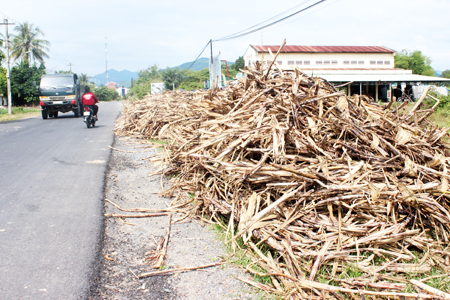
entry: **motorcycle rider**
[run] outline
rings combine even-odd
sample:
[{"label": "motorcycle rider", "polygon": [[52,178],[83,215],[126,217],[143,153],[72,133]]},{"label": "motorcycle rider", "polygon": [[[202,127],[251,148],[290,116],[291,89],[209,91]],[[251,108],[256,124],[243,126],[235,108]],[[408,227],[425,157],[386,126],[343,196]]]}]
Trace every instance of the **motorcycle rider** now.
[{"label": "motorcycle rider", "polygon": [[90,92],[90,88],[89,86],[85,86],[85,93],[82,97],[82,102],[84,106],[88,106],[92,108],[93,109],[94,117],[98,120],[97,114],[98,112],[98,106],[95,104],[99,102],[96,97],[94,93]]}]

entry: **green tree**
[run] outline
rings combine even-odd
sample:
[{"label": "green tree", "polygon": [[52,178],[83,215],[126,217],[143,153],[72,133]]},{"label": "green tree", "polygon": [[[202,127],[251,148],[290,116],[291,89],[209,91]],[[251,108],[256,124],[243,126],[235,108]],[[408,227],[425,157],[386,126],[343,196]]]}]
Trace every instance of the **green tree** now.
[{"label": "green tree", "polygon": [[240,56],[235,62],[232,67],[233,67],[234,70],[240,72],[240,69],[244,69],[245,67],[245,62],[243,56]]},{"label": "green tree", "polygon": [[45,58],[49,57],[46,51],[49,51],[49,47],[50,43],[46,40],[37,38],[44,35],[43,31],[28,22],[24,22],[16,26],[14,29],[17,33],[16,35],[13,35],[11,56],[14,57],[14,60],[21,59],[30,61],[30,58],[42,64]]},{"label": "green tree", "polygon": [[[6,72],[6,68],[3,68],[1,65],[5,58],[5,57],[2,51],[0,51],[0,94],[6,96],[7,92],[7,83]],[[1,102],[0,104],[1,106]]]},{"label": "green tree", "polygon": [[141,99],[145,96],[151,92],[151,81],[147,81],[136,84],[135,84],[129,89],[127,94],[127,98],[134,98]]},{"label": "green tree", "polygon": [[450,69],[449,69],[442,71],[442,72],[440,76],[441,77],[446,78],[450,78]]},{"label": "green tree", "polygon": [[136,80],[135,84],[138,84],[142,82],[148,81],[161,80],[162,76],[161,75],[161,71],[157,65],[156,64],[144,70],[140,70],[138,74],[139,76],[140,77]]},{"label": "green tree", "polygon": [[136,98],[140,99],[151,92],[151,83],[157,82],[161,82],[162,78],[161,71],[156,64],[145,69],[141,70],[138,72],[139,78],[133,81],[129,90],[128,89],[127,98]]},{"label": "green tree", "polygon": [[40,82],[41,77],[45,72],[45,67],[42,63],[38,68],[35,64],[30,67],[29,62],[26,60],[21,62],[15,66],[11,70],[11,89],[12,99],[13,105],[37,104],[39,100],[39,90],[34,86],[33,82]]},{"label": "green tree", "polygon": [[114,89],[110,89],[106,86],[102,86],[94,89],[93,92],[96,96],[99,101],[111,101],[116,99],[119,97],[119,93]]},{"label": "green tree", "polygon": [[179,68],[175,68],[171,69],[168,66],[166,69],[161,72],[163,81],[167,90],[173,90],[173,85],[176,88],[180,87],[179,86],[183,81],[186,77],[186,70],[180,70]]},{"label": "green tree", "polygon": [[204,81],[209,79],[209,70],[210,69],[206,68],[205,69],[198,71],[186,70],[184,73],[184,80],[180,83],[179,88],[187,90],[200,89],[204,87]]},{"label": "green tree", "polygon": [[395,57],[395,67],[410,70],[415,74],[430,76],[434,76],[435,72],[431,66],[431,59],[428,57],[423,55],[422,52],[417,50],[415,51],[402,50],[402,51],[398,53]]},{"label": "green tree", "polygon": [[81,73],[79,77],[80,83],[83,84],[87,84],[89,80],[90,77],[86,74],[85,73]]},{"label": "green tree", "polygon": [[155,64],[155,65],[139,71],[138,76],[139,74],[139,79],[132,81],[131,87],[128,91],[127,98],[135,98],[140,99],[142,98],[151,92],[151,83],[162,82],[162,72],[160,68]]}]

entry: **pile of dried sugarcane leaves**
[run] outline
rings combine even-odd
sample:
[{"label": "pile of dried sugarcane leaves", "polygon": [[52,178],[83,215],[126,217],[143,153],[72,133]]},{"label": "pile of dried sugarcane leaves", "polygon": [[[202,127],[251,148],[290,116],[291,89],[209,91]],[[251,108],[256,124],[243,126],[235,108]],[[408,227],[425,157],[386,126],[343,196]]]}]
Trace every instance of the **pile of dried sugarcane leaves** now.
[{"label": "pile of dried sugarcane leaves", "polygon": [[[441,140],[447,136],[447,129],[434,126],[426,119],[434,110],[418,110],[424,95],[408,113],[400,114],[396,103],[380,105],[363,96],[347,96],[323,79],[310,77],[300,71],[282,71],[275,63],[266,68],[258,64],[245,68],[245,78],[226,89],[192,93],[165,93],[125,104],[123,116],[116,126],[116,134],[166,142],[161,157],[152,160],[162,164],[158,174],[171,175],[169,186],[162,195],[174,197],[174,204],[187,203],[186,208],[192,216],[206,216],[212,221],[227,222],[229,238],[235,248],[239,237],[252,252],[253,264],[260,267],[258,272],[251,266],[246,267],[249,272],[270,277],[272,285],[254,284],[285,299],[392,299],[397,298],[443,299],[450,296],[417,280],[408,280],[410,274],[427,274],[434,267],[443,274],[449,274],[450,264],[448,249],[450,234],[450,211],[448,190],[450,145]],[[357,270],[358,277],[349,278],[349,270]]]}]

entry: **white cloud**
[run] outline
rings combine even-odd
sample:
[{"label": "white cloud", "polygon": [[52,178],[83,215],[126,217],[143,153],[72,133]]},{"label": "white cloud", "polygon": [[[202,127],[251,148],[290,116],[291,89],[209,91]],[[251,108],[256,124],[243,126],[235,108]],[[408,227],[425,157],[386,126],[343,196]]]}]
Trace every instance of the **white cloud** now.
[{"label": "white cloud", "polygon": [[[57,70],[68,69],[68,64],[72,62],[74,71],[94,75],[105,71],[105,34],[108,38],[108,68],[136,71],[157,63],[160,67],[175,66],[194,59],[209,40],[219,38],[242,30],[298,5],[298,0],[275,1],[261,0],[240,1],[236,0],[220,1],[193,0],[189,1],[174,0],[170,1],[118,0],[105,1],[93,0],[70,1],[48,0],[24,0],[1,3],[0,15],[6,15],[18,22],[30,21],[46,33],[45,38],[51,42],[50,59],[46,63],[47,68]],[[249,44],[280,44],[285,37],[288,44],[319,45],[383,45],[399,51],[403,49],[420,50],[432,59],[432,66],[439,70],[450,69],[449,53],[450,45],[450,28],[447,24],[447,15],[450,10],[450,0],[430,0],[426,2],[415,0],[328,0],[317,7],[262,32],[226,42],[213,43],[214,53],[222,52],[222,58],[232,61],[243,54]],[[209,49],[202,55],[209,56]],[[314,1],[304,1],[310,4]]]}]

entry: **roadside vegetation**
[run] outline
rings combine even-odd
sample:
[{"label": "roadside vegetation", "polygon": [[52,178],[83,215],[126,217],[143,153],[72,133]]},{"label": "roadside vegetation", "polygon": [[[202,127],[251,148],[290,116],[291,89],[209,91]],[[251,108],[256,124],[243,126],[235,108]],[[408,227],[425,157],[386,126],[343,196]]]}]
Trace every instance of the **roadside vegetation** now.
[{"label": "roadside vegetation", "polygon": [[[435,93],[430,93],[436,98],[440,100],[440,102],[436,109],[436,111],[427,118],[429,120],[439,127],[450,127],[450,92],[448,96],[433,94]],[[432,108],[436,102],[434,99],[428,98],[424,100],[421,110],[424,110]],[[407,104],[399,113],[408,113],[415,104],[415,102]],[[399,107],[402,103],[398,101],[397,106]]]},{"label": "roadside vegetation", "polygon": [[[448,96],[433,95],[440,100],[440,103],[437,108],[437,111],[430,116],[429,119],[431,121],[440,127],[450,127],[450,92]],[[432,107],[435,103],[435,101],[431,99],[426,99],[424,102],[424,109],[427,109]]]},{"label": "roadside vegetation", "polygon": [[[204,82],[209,79],[209,72],[208,68],[197,71],[184,69],[172,68],[160,69],[156,64],[150,67],[139,72],[139,78],[132,83],[132,87],[128,92],[128,99],[141,99],[147,94],[151,93],[151,83],[164,83],[166,90],[189,90],[204,89]],[[228,66],[228,71],[231,78],[234,79],[241,69],[244,69],[244,60],[241,55],[234,64]],[[228,77],[225,63],[222,63],[222,72]]]},{"label": "roadside vegetation", "polygon": [[39,116],[41,112],[41,111],[40,107],[16,107],[12,108],[12,114],[10,115],[8,114],[8,110],[6,109],[0,109],[0,122],[14,121],[15,120],[32,117]]},{"label": "roadside vegetation", "polygon": [[[10,58],[11,68],[11,94],[12,106],[14,107],[13,114],[6,119],[10,120],[17,119],[25,116],[29,116],[35,108],[25,108],[30,107],[39,106],[39,92],[35,85],[39,83],[42,75],[49,73],[45,66],[45,59],[49,58],[50,42],[44,39],[45,34],[40,28],[29,22],[23,22],[14,27],[13,32],[7,37],[0,32],[0,95],[6,98],[7,92],[6,67],[2,67],[6,65],[6,42],[9,38],[11,46]],[[119,95],[116,91],[103,86],[99,87],[90,84],[91,89],[100,101],[109,101],[117,99]],[[88,84],[89,78],[86,74],[82,73],[79,77],[82,84]],[[1,120],[5,120],[4,112],[0,110]],[[71,71],[65,71],[59,70],[54,73],[71,73]]]}]

